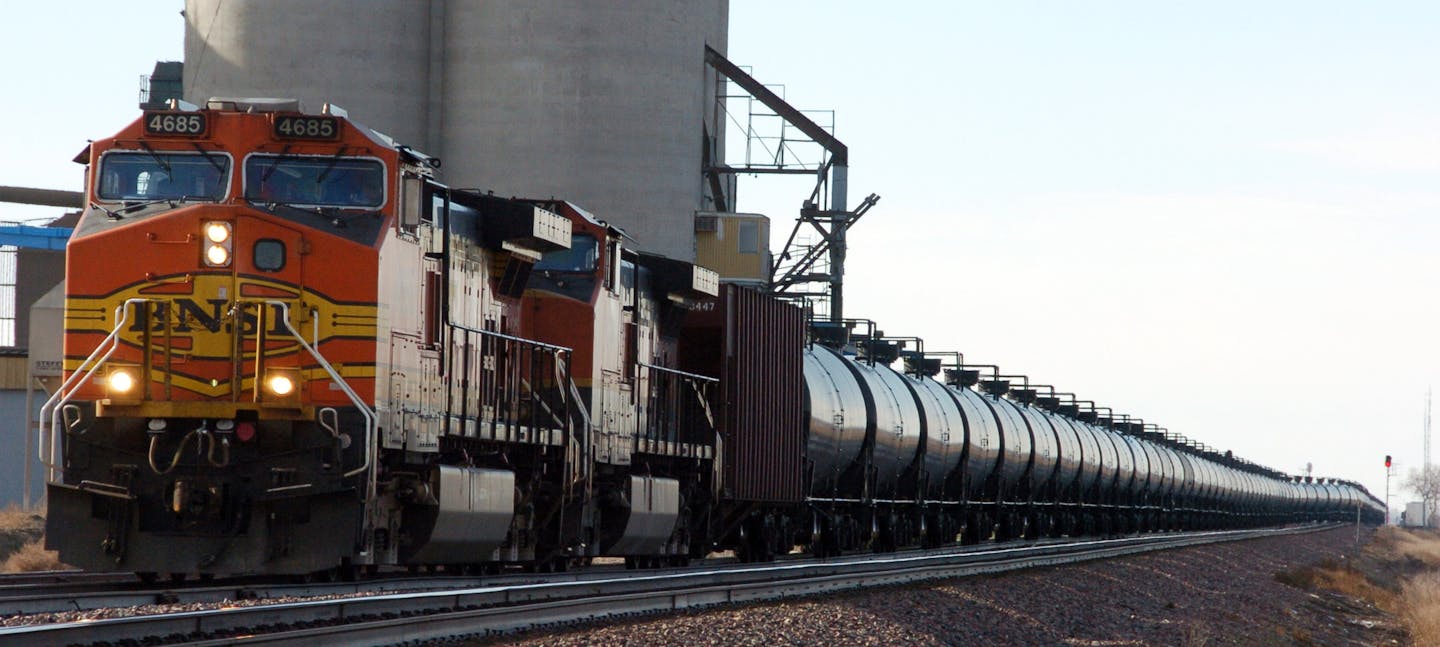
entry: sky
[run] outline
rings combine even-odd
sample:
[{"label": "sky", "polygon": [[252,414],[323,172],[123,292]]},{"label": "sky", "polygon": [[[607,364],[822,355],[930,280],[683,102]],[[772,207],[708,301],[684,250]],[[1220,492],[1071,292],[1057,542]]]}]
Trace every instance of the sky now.
[{"label": "sky", "polygon": [[[1428,2],[904,2],[732,0],[728,56],[802,108],[834,110],[835,134],[851,149],[850,203],[876,192],[883,200],[851,230],[846,315],[874,319],[888,334],[923,336],[929,350],[958,350],[975,363],[993,363],[1276,469],[1359,480],[1379,497],[1385,490],[1384,454],[1395,455],[1397,478],[1419,464],[1426,389],[1440,381],[1440,81],[1439,4]],[[183,54],[181,2],[11,3],[0,9],[0,51],[9,78],[0,113],[12,129],[0,151],[0,185],[78,189],[81,168],[70,161],[89,139],[108,135],[135,118],[140,75]],[[805,182],[741,179],[739,209],[770,214],[781,237],[810,188]],[[0,221],[43,220],[60,214],[55,209],[0,204]]]}]

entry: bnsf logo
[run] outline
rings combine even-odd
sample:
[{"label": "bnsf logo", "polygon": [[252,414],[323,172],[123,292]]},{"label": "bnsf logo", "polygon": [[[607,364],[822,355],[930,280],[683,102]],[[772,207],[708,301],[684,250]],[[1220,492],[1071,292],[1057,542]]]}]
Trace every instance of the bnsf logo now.
[{"label": "bnsf logo", "polygon": [[[224,332],[233,334],[236,316],[229,314],[235,305],[225,299],[213,299],[200,303],[190,298],[179,298],[151,304],[148,317],[136,311],[130,316],[135,322],[128,328],[128,332],[143,332],[148,318],[150,332],[164,332],[168,320],[171,332],[188,333],[203,329],[212,333]],[[240,325],[240,334],[244,336],[254,336],[259,326],[258,304],[241,304],[237,313]],[[279,335],[290,336],[283,320],[286,312],[278,305],[269,305],[266,336]],[[144,305],[135,305],[135,310],[141,310]]]},{"label": "bnsf logo", "polygon": [[[142,348],[147,346],[155,350],[165,349],[194,358],[225,358],[235,354],[235,337],[241,338],[241,355],[252,357],[258,340],[264,339],[266,356],[271,356],[296,351],[298,346],[282,318],[285,312],[279,306],[253,303],[236,304],[227,300],[213,299],[202,301],[181,297],[134,305],[130,316],[133,322],[121,334],[123,342]],[[264,329],[262,335],[260,311],[264,307]],[[301,322],[293,320],[292,325],[300,326]],[[292,305],[292,317],[298,314]],[[148,315],[141,309],[148,307]]]}]

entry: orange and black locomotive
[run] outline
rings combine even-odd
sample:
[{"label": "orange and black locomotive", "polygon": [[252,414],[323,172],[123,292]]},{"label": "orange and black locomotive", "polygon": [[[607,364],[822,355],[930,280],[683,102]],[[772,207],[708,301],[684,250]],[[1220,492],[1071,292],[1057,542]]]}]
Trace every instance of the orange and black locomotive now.
[{"label": "orange and black locomotive", "polygon": [[147,113],[114,137],[93,142],[77,161],[87,164],[88,206],[67,248],[64,387],[46,406],[41,452],[48,469],[49,545],[77,567],[147,574],[295,573],[391,564],[468,566],[517,562],[558,566],[599,554],[674,558],[691,552],[676,522],[684,498],[710,498],[696,491],[712,486],[713,439],[677,428],[704,426],[706,379],[674,368],[678,310],[716,290],[713,273],[624,249],[620,232],[567,203],[517,200],[449,189],[432,179],[437,161],[354,123],[338,108],[307,115],[288,101],[216,99],[205,106]]}]

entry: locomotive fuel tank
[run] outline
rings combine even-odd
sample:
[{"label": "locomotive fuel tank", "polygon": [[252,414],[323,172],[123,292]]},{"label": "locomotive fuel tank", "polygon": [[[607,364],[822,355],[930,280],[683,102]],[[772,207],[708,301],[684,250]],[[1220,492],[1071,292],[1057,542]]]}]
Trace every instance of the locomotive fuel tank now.
[{"label": "locomotive fuel tank", "polygon": [[487,556],[503,543],[510,527],[515,508],[515,475],[512,471],[439,465],[434,467],[424,494],[427,505],[412,506],[406,510],[407,517],[405,530],[408,540],[403,559],[411,563],[460,563],[471,561],[478,555]]}]

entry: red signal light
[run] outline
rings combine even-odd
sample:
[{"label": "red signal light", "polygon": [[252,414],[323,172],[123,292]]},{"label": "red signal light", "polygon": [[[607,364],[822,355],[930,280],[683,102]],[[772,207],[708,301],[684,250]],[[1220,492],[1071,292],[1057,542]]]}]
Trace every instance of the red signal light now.
[{"label": "red signal light", "polygon": [[1392,463],[1392,458],[1390,455],[1386,455],[1385,458],[1385,465],[1387,468],[1391,467]]}]

